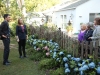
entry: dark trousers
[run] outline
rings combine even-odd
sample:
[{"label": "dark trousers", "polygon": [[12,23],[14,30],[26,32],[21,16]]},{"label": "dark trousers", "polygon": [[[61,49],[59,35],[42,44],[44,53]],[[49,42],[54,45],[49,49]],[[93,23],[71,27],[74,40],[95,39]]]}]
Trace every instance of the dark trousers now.
[{"label": "dark trousers", "polygon": [[3,41],[4,49],[3,59],[3,63],[9,62],[8,61],[8,59],[10,50],[9,45],[10,47],[10,38],[7,38],[2,40]]},{"label": "dark trousers", "polygon": [[22,51],[23,53],[24,58],[26,56],[25,47],[26,43],[26,39],[19,39],[18,46],[19,44],[19,55],[22,56]]}]

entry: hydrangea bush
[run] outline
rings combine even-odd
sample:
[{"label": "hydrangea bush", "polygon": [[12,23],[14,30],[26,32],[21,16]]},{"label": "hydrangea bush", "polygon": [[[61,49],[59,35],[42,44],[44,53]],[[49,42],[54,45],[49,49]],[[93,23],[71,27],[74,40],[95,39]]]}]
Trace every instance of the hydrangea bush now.
[{"label": "hydrangea bush", "polygon": [[64,67],[65,73],[65,75],[100,75],[100,62],[96,63],[91,60],[93,59],[87,59],[83,60],[80,58],[73,57],[71,54],[67,54],[62,50],[60,48],[58,44],[58,43],[51,41],[53,40],[48,41],[46,40],[36,39],[34,35],[32,35],[32,37],[31,35],[27,41],[33,48],[36,52],[37,50],[37,54],[39,52],[43,53],[44,57],[48,57],[53,59],[52,63],[53,62],[56,64],[58,64],[58,66],[56,65],[57,66],[53,65],[56,67],[61,68],[59,67]]}]

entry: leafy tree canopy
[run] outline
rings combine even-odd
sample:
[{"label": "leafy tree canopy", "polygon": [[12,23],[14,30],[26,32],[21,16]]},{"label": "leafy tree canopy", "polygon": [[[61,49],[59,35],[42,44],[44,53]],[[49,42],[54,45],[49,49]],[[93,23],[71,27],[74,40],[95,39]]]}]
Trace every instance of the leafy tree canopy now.
[{"label": "leafy tree canopy", "polygon": [[37,11],[35,12],[39,11],[43,11],[59,3],[60,3],[61,0],[25,0],[25,5],[27,12],[32,11]]}]

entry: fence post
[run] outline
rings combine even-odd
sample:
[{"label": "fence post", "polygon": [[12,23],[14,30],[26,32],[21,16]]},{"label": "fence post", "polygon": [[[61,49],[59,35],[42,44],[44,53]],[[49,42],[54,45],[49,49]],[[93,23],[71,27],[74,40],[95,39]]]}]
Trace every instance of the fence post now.
[{"label": "fence post", "polygon": [[74,44],[75,42],[73,38],[72,41],[73,42],[72,44],[72,48],[73,58],[75,54],[74,51]]},{"label": "fence post", "polygon": [[41,32],[42,28],[41,30],[42,25],[40,25],[39,36],[40,39],[41,37]]},{"label": "fence post", "polygon": [[65,39],[66,37],[64,32],[64,40],[63,38],[64,45],[63,43],[64,46],[64,50],[65,48]]},{"label": "fence post", "polygon": [[91,40],[89,47],[90,51],[90,55],[94,54],[93,53],[93,42]]},{"label": "fence post", "polygon": [[58,42],[59,40],[59,45],[61,48],[61,29],[60,27],[58,31],[59,35],[59,39]]},{"label": "fence post", "polygon": [[81,45],[81,57],[83,60],[83,56],[84,46],[84,42],[82,42]]},{"label": "fence post", "polygon": [[88,54],[88,41],[86,41],[85,44],[85,58],[87,58]]},{"label": "fence post", "polygon": [[96,40],[95,44],[94,55],[97,60],[98,57],[98,49],[99,41]]}]

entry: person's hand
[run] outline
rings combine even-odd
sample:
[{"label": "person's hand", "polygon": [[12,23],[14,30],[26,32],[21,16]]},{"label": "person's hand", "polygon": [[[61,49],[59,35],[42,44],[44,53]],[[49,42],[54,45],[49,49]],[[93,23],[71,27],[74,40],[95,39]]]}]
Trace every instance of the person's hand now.
[{"label": "person's hand", "polygon": [[7,38],[7,36],[3,35],[2,36],[3,38]]},{"label": "person's hand", "polygon": [[19,39],[17,39],[17,42],[19,42]]},{"label": "person's hand", "polygon": [[91,39],[91,37],[87,38],[90,39]]}]

